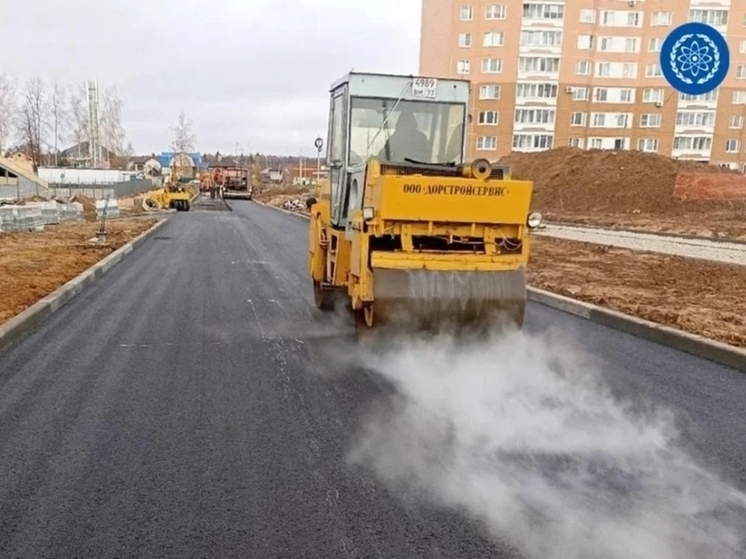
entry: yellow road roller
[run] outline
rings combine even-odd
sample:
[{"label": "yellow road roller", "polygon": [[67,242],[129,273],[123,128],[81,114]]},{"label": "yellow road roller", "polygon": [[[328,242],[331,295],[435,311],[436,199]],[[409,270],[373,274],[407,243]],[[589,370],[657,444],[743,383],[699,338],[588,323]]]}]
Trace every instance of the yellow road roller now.
[{"label": "yellow road roller", "polygon": [[421,330],[460,330],[508,322],[519,329],[523,324],[526,299],[526,268],[529,256],[529,231],[541,224],[541,214],[530,212],[533,182],[511,179],[509,168],[492,164],[486,159],[464,160],[469,124],[470,81],[352,72],[331,85],[326,158],[329,177],[306,203],[311,214],[309,236],[309,268],[317,308],[331,311],[341,303],[353,313],[360,334],[382,326]]}]

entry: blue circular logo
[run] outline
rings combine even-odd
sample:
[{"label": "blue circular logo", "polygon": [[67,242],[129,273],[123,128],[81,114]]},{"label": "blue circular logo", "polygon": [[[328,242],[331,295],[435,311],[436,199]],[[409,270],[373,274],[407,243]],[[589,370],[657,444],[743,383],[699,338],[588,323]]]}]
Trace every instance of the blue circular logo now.
[{"label": "blue circular logo", "polygon": [[663,75],[671,86],[679,92],[690,95],[701,95],[711,92],[723,82],[728,72],[730,61],[729,48],[723,35],[711,26],[702,23],[693,22],[682,25],[673,30],[664,41],[661,49],[660,62]]}]

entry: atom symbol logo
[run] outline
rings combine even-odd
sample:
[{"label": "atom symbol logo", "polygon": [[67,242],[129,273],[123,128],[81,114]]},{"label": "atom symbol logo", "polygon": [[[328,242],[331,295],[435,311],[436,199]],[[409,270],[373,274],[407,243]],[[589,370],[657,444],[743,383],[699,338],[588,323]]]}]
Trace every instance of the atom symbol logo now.
[{"label": "atom symbol logo", "polygon": [[663,43],[660,56],[661,71],[668,82],[677,91],[691,95],[700,95],[716,89],[723,81],[727,75],[730,62],[730,53],[728,45],[722,34],[710,25],[696,22],[690,22],[680,26],[670,33]]},{"label": "atom symbol logo", "polygon": [[702,45],[695,39],[688,45],[682,45],[680,49],[681,54],[677,57],[677,61],[681,64],[679,68],[681,72],[689,72],[694,78],[698,77],[700,73],[708,73],[710,69],[710,64],[714,58],[709,54],[711,48],[706,45]]},{"label": "atom symbol logo", "polygon": [[679,80],[687,84],[695,83],[702,85],[713,79],[720,68],[721,62],[721,53],[717,46],[711,38],[703,34],[686,34],[675,43],[671,51],[670,58],[671,69]]}]

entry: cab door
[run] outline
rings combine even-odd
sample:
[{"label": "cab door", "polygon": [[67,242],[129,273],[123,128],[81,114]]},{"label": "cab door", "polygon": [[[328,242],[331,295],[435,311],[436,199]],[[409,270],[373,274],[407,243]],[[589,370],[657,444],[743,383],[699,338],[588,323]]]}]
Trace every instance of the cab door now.
[{"label": "cab door", "polygon": [[331,213],[331,223],[337,227],[344,227],[344,216],[346,184],[347,151],[346,147],[348,131],[347,85],[343,85],[332,93],[330,107],[330,113],[327,148],[327,165],[329,170]]}]

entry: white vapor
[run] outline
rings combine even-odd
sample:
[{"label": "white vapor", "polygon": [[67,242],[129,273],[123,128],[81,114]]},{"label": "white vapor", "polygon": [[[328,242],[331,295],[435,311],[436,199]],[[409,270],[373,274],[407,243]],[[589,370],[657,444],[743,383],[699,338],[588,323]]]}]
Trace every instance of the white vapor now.
[{"label": "white vapor", "polygon": [[403,340],[398,348],[364,357],[367,366],[393,383],[397,394],[365,415],[358,443],[350,452],[351,463],[369,468],[383,481],[401,493],[465,513],[481,521],[492,537],[508,541],[527,556],[543,559],[679,559],[744,557],[746,530],[746,496],[701,468],[679,446],[674,414],[664,410],[642,409],[616,400],[597,375],[598,367],[561,340],[522,333],[516,333],[478,346],[461,346],[444,337],[429,341]]}]

